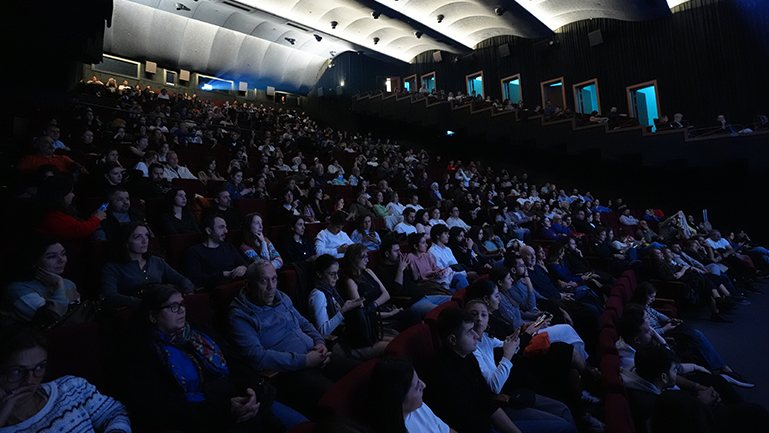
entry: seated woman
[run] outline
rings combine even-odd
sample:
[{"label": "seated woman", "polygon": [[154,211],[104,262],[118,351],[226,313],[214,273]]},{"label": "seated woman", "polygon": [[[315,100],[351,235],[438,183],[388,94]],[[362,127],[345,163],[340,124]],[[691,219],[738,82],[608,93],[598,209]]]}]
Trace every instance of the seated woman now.
[{"label": "seated woman", "polygon": [[474,225],[466,232],[466,238],[471,239],[473,242],[472,249],[478,257],[481,262],[486,263],[491,263],[497,265],[502,265],[503,261],[503,253],[499,251],[492,252],[487,249],[484,244],[484,235],[483,230],[481,227]]},{"label": "seated woman", "polygon": [[393,191],[388,196],[389,201],[386,207],[390,214],[391,215],[399,218],[399,222],[402,221],[402,216],[404,208],[406,207],[399,202],[399,196],[397,192]]},{"label": "seated woman", "polygon": [[394,228],[402,219],[392,214],[389,208],[384,205],[384,193],[380,190],[375,193],[372,200],[373,204],[373,211],[375,216],[378,217],[384,218],[386,225],[389,230],[393,230]]},{"label": "seated woman", "polygon": [[67,177],[51,176],[42,181],[37,195],[38,205],[41,211],[39,223],[36,227],[36,231],[42,235],[64,240],[77,240],[84,239],[93,234],[97,229],[102,220],[106,219],[106,212],[103,210],[95,212],[89,219],[81,220],[78,216],[78,211],[73,207],[74,191],[74,184]]},{"label": "seated woman", "polygon": [[215,157],[211,156],[211,157],[206,158],[204,165],[204,170],[200,170],[197,176],[199,180],[206,184],[209,180],[218,181],[223,181],[227,180],[216,171],[216,167],[217,163]]},{"label": "seated woman", "polygon": [[194,216],[187,208],[187,198],[185,190],[179,187],[175,187],[168,191],[165,196],[164,211],[160,216],[160,226],[159,235],[164,236],[180,234],[200,233],[197,223]]},{"label": "seated woman", "polygon": [[[600,292],[603,285],[600,281],[597,274],[589,273],[582,276],[574,275],[567,266],[564,259],[566,252],[564,245],[558,242],[555,242],[550,245],[545,262],[552,279],[556,280],[563,288],[565,284],[575,286],[586,286],[594,291],[593,295]],[[575,299],[579,299],[578,295]]]},{"label": "seated woman", "polygon": [[34,239],[26,245],[23,267],[16,270],[21,271],[19,280],[10,284],[5,290],[3,297],[3,303],[5,307],[2,312],[3,322],[31,322],[35,324],[46,325],[67,313],[70,304],[80,300],[80,296],[73,281],[62,278],[67,262],[67,254],[65,248],[58,241],[48,238],[39,237]]},{"label": "seated woman", "polygon": [[3,398],[0,402],[0,428],[4,433],[29,432],[86,432],[90,431],[117,432],[131,433],[131,426],[127,411],[121,403],[107,396],[100,394],[94,386],[81,377],[65,376],[42,384],[46,371],[48,356],[48,344],[42,336],[27,329],[13,331],[7,328],[0,338],[0,394]]},{"label": "seated woman", "polygon": [[414,311],[400,308],[390,308],[384,305],[390,300],[390,294],[372,270],[368,268],[368,253],[366,247],[361,244],[353,244],[348,247],[342,260],[340,281],[342,297],[348,300],[355,300],[359,298],[364,298],[363,308],[379,311],[379,316],[383,319],[388,319],[394,329],[399,332],[422,320]]},{"label": "seated woman", "polygon": [[377,396],[378,404],[372,405],[371,425],[375,432],[386,433],[400,432],[411,433],[457,433],[432,412],[430,408],[423,402],[422,395],[425,385],[419,378],[412,365],[407,359],[396,357],[387,357],[378,361],[372,372],[371,379],[371,391],[368,395]]},{"label": "seated woman", "polygon": [[278,249],[285,264],[304,261],[316,257],[315,249],[313,240],[305,236],[306,225],[303,217],[293,216],[288,219],[286,226],[286,234],[279,244]]},{"label": "seated woman", "polygon": [[254,188],[254,198],[264,200],[271,199],[267,190],[267,179],[263,176],[259,176],[256,181]]},{"label": "seated woman", "polygon": [[482,228],[482,233],[483,245],[486,250],[488,254],[497,255],[501,254],[504,255],[506,251],[505,244],[499,236],[494,233],[494,229],[490,226],[486,226]]},{"label": "seated woman", "polygon": [[379,249],[379,245],[382,243],[379,235],[373,228],[372,214],[366,213],[361,215],[357,219],[357,227],[352,234],[351,239],[353,242],[365,245],[369,251],[375,250]]},{"label": "seated woman", "polygon": [[407,257],[408,262],[414,277],[415,281],[425,280],[426,281],[432,281],[441,285],[453,293],[467,286],[467,279],[465,275],[459,274],[455,276],[455,272],[450,266],[442,269],[438,266],[433,255],[429,253],[424,233],[413,233],[408,236],[408,242],[412,250]]},{"label": "seated woman", "polygon": [[243,242],[240,248],[241,253],[246,257],[249,262],[255,262],[259,260],[269,260],[277,270],[283,266],[283,261],[281,256],[270,241],[263,233],[263,219],[259,213],[250,213],[245,217],[242,228]]},{"label": "seated woman", "polygon": [[[587,366],[571,344],[555,341],[546,348],[541,347],[526,356],[518,355],[512,363],[508,380],[499,383],[498,378],[489,378],[498,382],[493,387],[510,390],[512,386],[530,388],[566,404],[572,412],[579,415],[580,422],[597,422],[583,410],[581,398],[596,399],[585,392],[581,391],[580,374],[595,380],[599,377],[598,371]],[[520,348],[524,350],[531,344],[537,334],[550,325],[549,320],[544,320],[535,326],[537,322],[524,324],[517,329],[498,312],[501,300],[500,292],[497,285],[487,278],[478,281],[468,288],[467,294],[468,310],[473,312],[478,327],[490,337],[505,340],[519,328],[521,340]],[[473,300],[480,300],[486,306],[485,315],[488,319],[483,325],[477,323],[481,316],[480,306],[476,313],[469,309],[474,305]],[[541,338],[536,342],[538,347],[542,342]],[[484,375],[494,373],[495,367],[491,372],[487,371]],[[491,355],[491,365],[495,364]],[[484,352],[484,358],[489,353]]]},{"label": "seated woman", "polygon": [[128,374],[131,399],[129,403],[135,423],[145,428],[172,430],[180,429],[186,432],[211,432],[276,431],[284,427],[274,418],[275,414],[287,427],[307,420],[298,413],[272,400],[274,391],[263,383],[246,364],[211,330],[200,331],[187,322],[185,302],[181,294],[171,285],[154,285],[146,288],[142,296],[141,307],[145,322],[133,335],[133,340],[129,346]]},{"label": "seated woman", "polygon": [[680,344],[685,345],[687,341],[694,341],[700,354],[704,359],[711,371],[722,376],[728,382],[736,386],[751,388],[755,386],[745,381],[740,375],[730,368],[702,332],[684,324],[682,320],[668,317],[650,306],[656,299],[657,290],[651,282],[643,282],[638,285],[629,302],[644,306],[652,329],[656,332],[651,336],[654,340],[663,345],[667,346],[670,339],[674,345]]},{"label": "seated woman", "polygon": [[[580,301],[590,309],[595,317],[599,317],[604,309],[604,303],[592,289],[585,285],[581,285],[564,277],[551,266],[552,262],[548,262],[548,258],[547,253],[541,245],[537,244],[532,244],[536,254],[536,265],[541,267],[547,271],[551,281],[556,288],[562,293],[568,294],[573,299]],[[556,256],[549,258],[552,260],[559,259],[562,264],[564,249],[560,243],[556,242],[551,245],[551,249],[557,244],[554,249]]]},{"label": "seated woman", "polygon": [[448,226],[448,224],[442,219],[441,218],[441,211],[439,207],[434,207],[430,209],[429,213],[430,217],[429,224],[432,226],[439,225],[437,224],[442,224]]},{"label": "seated woman", "polygon": [[323,200],[323,190],[318,186],[311,188],[308,194],[308,203],[303,208],[302,214],[305,218],[307,222],[325,222],[330,215],[326,206]]},{"label": "seated woman", "polygon": [[684,300],[691,304],[697,304],[701,298],[706,299],[711,313],[711,320],[717,322],[730,323],[733,321],[721,314],[721,309],[730,309],[734,304],[721,297],[722,293],[728,296],[728,291],[723,285],[717,286],[694,268],[679,265],[667,258],[662,250],[651,247],[649,255],[651,260],[652,271],[656,277],[664,281],[681,281],[684,285]]},{"label": "seated woman", "polygon": [[[308,300],[311,321],[321,334],[332,334],[345,319],[346,314],[352,310],[363,308],[365,299],[361,297],[345,301],[335,287],[338,280],[339,265],[336,258],[328,254],[324,254],[315,259],[314,268],[316,276],[315,288],[310,292]],[[349,356],[355,359],[363,360],[381,356],[392,337],[385,337],[369,346],[359,346],[345,338],[346,332],[341,332],[341,346]]]},{"label": "seated woman", "polygon": [[414,222],[415,228],[416,226],[417,233],[424,233],[426,238],[430,238],[430,231],[432,227],[429,222],[429,215],[427,209],[421,209],[416,212],[416,216]]},{"label": "seated woman", "polygon": [[107,305],[114,307],[127,307],[138,306],[140,302],[139,294],[144,284],[173,284],[183,293],[191,293],[194,288],[193,283],[170,266],[161,258],[153,255],[149,252],[149,229],[146,224],[139,222],[131,222],[121,228],[121,241],[119,248],[118,260],[107,263],[102,270],[101,289]]},{"label": "seated woman", "polygon": [[[527,343],[531,341],[532,336],[544,323],[539,326],[530,326],[523,331],[521,336],[509,335],[502,340],[492,337],[486,332],[489,327],[490,313],[491,306],[481,299],[472,299],[467,303],[466,308],[473,316],[475,323],[473,329],[480,338],[473,354],[476,358],[482,373],[492,392],[496,394],[513,391],[515,393],[517,387],[513,382],[508,380],[514,366],[513,362],[524,363],[523,354],[519,352],[522,337]],[[527,432],[577,432],[571,412],[563,403],[541,395],[534,395],[529,407],[521,408],[505,407],[504,411],[521,430]],[[499,364],[495,363],[494,349],[502,348],[502,357]],[[521,369],[526,367],[517,367]]]},{"label": "seated woman", "polygon": [[230,170],[229,175],[229,180],[224,184],[230,193],[231,199],[249,198],[253,198],[254,192],[254,187],[247,188],[243,183],[243,171],[238,165]]},{"label": "seated woman", "polygon": [[281,204],[281,206],[278,210],[278,214],[280,217],[301,216],[301,214],[299,211],[300,202],[294,199],[293,193],[289,189],[285,188],[280,192],[279,201]]}]

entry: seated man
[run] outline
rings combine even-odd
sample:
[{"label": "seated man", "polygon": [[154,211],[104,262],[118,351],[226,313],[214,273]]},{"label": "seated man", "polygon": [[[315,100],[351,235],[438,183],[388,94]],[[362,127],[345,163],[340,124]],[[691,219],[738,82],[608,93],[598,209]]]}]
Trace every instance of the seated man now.
[{"label": "seated man", "polygon": [[171,180],[176,178],[187,179],[198,179],[187,167],[179,165],[179,161],[178,154],[174,151],[169,151],[166,155],[166,165],[164,173],[164,178],[170,181]]},{"label": "seated man", "polygon": [[229,191],[226,187],[220,187],[213,195],[214,204],[208,208],[203,212],[202,219],[204,220],[210,216],[217,215],[223,218],[229,228],[236,229],[241,229],[242,217],[240,213],[232,207],[232,200]]},{"label": "seated man", "polygon": [[429,368],[425,381],[427,385],[424,392],[424,398],[436,415],[443,420],[454,430],[460,432],[487,433],[494,431],[503,433],[520,431],[493,399],[493,395],[480,369],[479,363],[473,353],[476,349],[479,337],[473,329],[475,321],[469,312],[458,308],[450,308],[441,312],[438,318],[437,329],[442,345]]},{"label": "seated man", "polygon": [[204,287],[211,288],[245,275],[247,263],[232,244],[224,241],[228,232],[225,220],[217,215],[204,220],[204,230],[207,235],[206,241],[190,248],[186,251],[185,264],[186,274],[196,287]]},{"label": "seated man", "polygon": [[406,207],[403,211],[403,221],[399,223],[395,226],[395,231],[402,234],[409,235],[417,232],[416,228],[414,224],[416,212],[412,207]]},{"label": "seated man", "polygon": [[17,169],[24,172],[33,172],[41,166],[49,164],[56,166],[61,173],[86,172],[82,166],[65,155],[55,155],[54,140],[47,136],[38,136],[33,141],[33,146],[34,154],[23,157],[17,165]]},{"label": "seated man", "polygon": [[460,212],[458,206],[452,206],[450,217],[446,221],[446,225],[450,228],[459,227],[466,231],[470,229],[470,226],[460,218]]},{"label": "seated man", "polygon": [[231,338],[239,353],[251,367],[258,370],[276,370],[280,373],[273,382],[278,389],[277,399],[308,416],[314,412],[320,399],[331,387],[332,383],[354,368],[357,363],[328,351],[324,339],[314,326],[298,313],[287,295],[277,290],[277,274],[273,265],[266,259],[251,263],[246,274],[246,289],[239,294],[231,304],[228,316],[228,322]]},{"label": "seated man", "polygon": [[[428,250],[435,260],[436,264],[442,269],[451,267],[459,269],[461,267],[455,257],[451,248],[447,246],[449,239],[449,228],[441,223],[432,228],[430,234],[432,242],[432,246]],[[450,286],[459,289],[466,288],[469,284],[467,278],[467,272],[464,270],[455,270]]]},{"label": "seated man", "polygon": [[[635,370],[635,357],[638,349],[649,344],[653,343],[655,332],[651,327],[649,318],[642,305],[637,304],[627,304],[624,312],[617,322],[617,331],[620,339],[614,344],[619,354],[622,371],[631,372]],[[698,392],[715,389],[725,403],[730,405],[743,402],[742,398],[726,380],[719,375],[715,375],[703,367],[693,363],[682,363],[674,383],[682,389]]]},{"label": "seated man", "polygon": [[[712,388],[681,389],[676,386],[678,375],[684,368],[675,354],[666,348],[654,345],[647,345],[639,348],[635,355],[635,369],[631,371],[622,370],[621,374],[627,390],[630,405],[637,431],[646,431],[647,421],[654,416],[653,424],[664,421],[666,431],[701,431],[726,432],[730,431],[749,432],[764,431],[769,418],[769,413],[763,408],[754,404],[743,402],[727,405],[716,390]],[[668,423],[678,423],[677,429]],[[659,418],[653,414],[666,414]],[[653,431],[658,431],[652,426]]]},{"label": "seated man", "polygon": [[153,163],[148,168],[148,178],[139,178],[137,183],[130,185],[133,187],[132,191],[141,198],[146,199],[152,199],[163,198],[173,187],[170,181],[165,179],[164,175],[165,171],[164,166],[159,163]]},{"label": "seated man", "polygon": [[423,317],[434,308],[441,304],[450,300],[449,292],[435,290],[435,294],[429,294],[414,281],[413,274],[408,268],[408,262],[405,255],[401,254],[400,245],[390,237],[386,237],[382,243],[379,252],[383,261],[373,270],[391,296],[409,298],[408,304],[410,308],[416,311]]},{"label": "seated man", "polygon": [[411,194],[409,202],[406,206],[408,208],[412,208],[416,211],[415,212],[423,209],[423,208],[419,203],[419,195],[415,192]]},{"label": "seated man", "polygon": [[95,240],[112,240],[119,239],[121,227],[131,222],[137,222],[146,223],[146,218],[140,211],[131,207],[130,196],[127,190],[122,187],[115,187],[108,192],[106,197],[108,205],[106,212],[107,216],[100,224],[93,236]]},{"label": "seated man", "polygon": [[619,218],[619,220],[623,225],[630,226],[638,225],[639,222],[640,221],[631,215],[631,211],[629,208],[625,208],[622,215]]},{"label": "seated man", "polygon": [[336,211],[330,216],[327,228],[319,232],[315,240],[315,250],[318,255],[329,254],[337,258],[342,258],[348,246],[354,243],[344,231],[342,230],[346,222],[346,215],[340,211]]}]

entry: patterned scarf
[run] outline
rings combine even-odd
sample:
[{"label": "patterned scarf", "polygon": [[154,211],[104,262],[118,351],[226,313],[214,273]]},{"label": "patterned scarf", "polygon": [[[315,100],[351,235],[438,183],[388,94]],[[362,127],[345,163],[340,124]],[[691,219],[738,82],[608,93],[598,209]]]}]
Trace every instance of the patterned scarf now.
[{"label": "patterned scarf", "polygon": [[229,371],[222,353],[218,346],[205,334],[193,330],[188,323],[184,328],[169,334],[165,334],[153,329],[152,338],[152,345],[159,357],[172,374],[181,388],[186,394],[189,401],[201,401],[202,394],[197,391],[188,391],[186,386],[187,380],[177,366],[173,364],[171,354],[166,346],[171,346],[183,352],[191,360],[197,371],[199,380],[202,384],[204,370],[219,376],[229,375]]}]

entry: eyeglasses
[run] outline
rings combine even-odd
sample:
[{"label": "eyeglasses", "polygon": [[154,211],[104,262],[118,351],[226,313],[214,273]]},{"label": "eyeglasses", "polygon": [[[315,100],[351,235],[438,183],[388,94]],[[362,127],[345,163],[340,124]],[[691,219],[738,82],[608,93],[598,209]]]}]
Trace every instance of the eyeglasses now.
[{"label": "eyeglasses", "polygon": [[47,365],[47,361],[46,361],[38,365],[29,369],[22,367],[14,367],[8,370],[3,373],[5,375],[7,383],[14,383],[19,382],[25,379],[30,372],[34,377],[39,378],[43,377],[45,373]]},{"label": "eyeglasses", "polygon": [[173,303],[163,307],[161,307],[157,310],[163,310],[168,309],[172,313],[179,313],[179,312],[183,307],[186,311],[186,306],[184,302],[183,301],[178,303]]}]

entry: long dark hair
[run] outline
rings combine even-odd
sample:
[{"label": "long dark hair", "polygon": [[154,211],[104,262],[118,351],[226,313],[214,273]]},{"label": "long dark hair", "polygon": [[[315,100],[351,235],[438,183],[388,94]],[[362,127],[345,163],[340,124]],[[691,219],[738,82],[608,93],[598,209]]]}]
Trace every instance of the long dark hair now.
[{"label": "long dark hair", "polygon": [[405,398],[409,391],[415,371],[411,363],[406,359],[392,356],[380,359],[373,369],[371,377],[371,395],[377,397],[378,404],[373,405],[375,416],[372,423],[379,432],[386,433],[407,433],[403,412],[403,405]]},{"label": "long dark hair", "polygon": [[16,257],[14,261],[17,264],[11,268],[13,277],[20,281],[34,280],[37,267],[37,262],[46,252],[50,246],[61,243],[56,239],[40,235],[36,235],[29,241],[25,243],[22,254]]},{"label": "long dark hair", "polygon": [[358,265],[361,255],[367,252],[367,247],[364,245],[356,243],[348,246],[344,256],[341,261],[340,266],[340,281],[344,281],[348,278],[358,282],[362,272]]},{"label": "long dark hair", "polygon": [[[126,244],[131,236],[138,227],[143,227],[147,229],[148,233],[152,233],[149,227],[146,223],[138,221],[133,221],[123,225],[120,229],[120,234],[119,243],[115,245],[115,249],[116,253],[115,257],[118,261],[125,262],[129,262],[130,258],[128,248]],[[149,245],[148,246],[148,251],[142,257],[148,261],[151,256]]]},{"label": "long dark hair", "polygon": [[[251,229],[251,225],[254,218],[259,217],[262,221],[263,227],[264,229],[264,218],[258,212],[254,212],[247,215],[246,216],[243,221],[242,230],[243,243],[248,246],[255,249],[261,251],[261,243],[256,236],[252,233]],[[267,239],[265,236],[265,242]]]},{"label": "long dark hair", "polygon": [[[180,187],[174,187],[166,193],[163,202],[163,207],[165,212],[173,214],[174,208],[175,197],[179,191],[185,191],[185,195],[187,191]],[[187,210],[187,206],[181,209],[183,214]],[[189,204],[190,197],[187,198]]]}]

